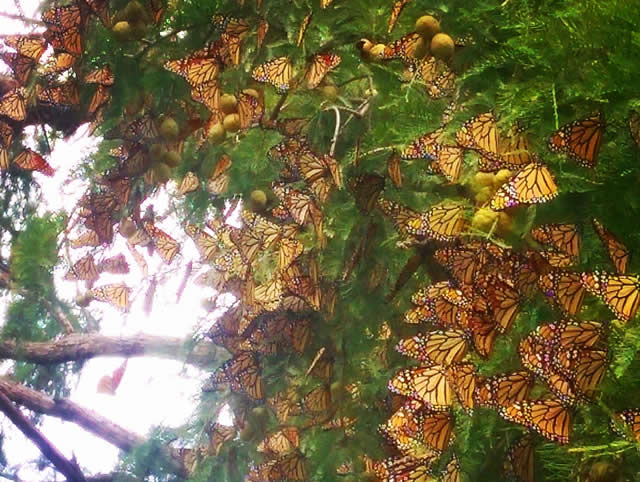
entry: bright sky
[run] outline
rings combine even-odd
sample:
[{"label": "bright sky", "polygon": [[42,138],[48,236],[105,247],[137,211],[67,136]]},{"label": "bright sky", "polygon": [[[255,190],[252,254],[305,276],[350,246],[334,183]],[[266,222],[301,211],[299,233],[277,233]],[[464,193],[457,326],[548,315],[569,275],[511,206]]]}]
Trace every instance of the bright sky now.
[{"label": "bright sky", "polygon": [[[71,400],[95,411],[127,429],[144,436],[154,425],[177,426],[187,421],[193,410],[205,373],[179,362],[143,357],[130,359],[124,376],[115,396],[99,393],[96,389],[101,376],[110,375],[122,362],[122,358],[98,358],[87,362],[72,388]],[[140,333],[178,337],[187,337],[198,328],[206,314],[201,307],[201,300],[212,295],[190,282],[178,305],[176,295],[187,261],[200,258],[191,241],[182,242],[182,258],[176,261],[168,268],[174,271],[165,284],[158,286],[151,315],[147,317],[142,310],[144,295],[150,280],[143,278],[120,236],[116,236],[117,241],[106,255],[125,254],[132,271],[127,277],[109,275],[101,277],[97,285],[115,281],[124,281],[134,289],[134,302],[130,313],[125,316],[102,303],[92,303],[89,309],[101,322],[101,333],[108,335],[126,335]],[[69,171],[82,159],[91,153],[96,141],[82,137],[86,130],[82,126],[73,138],[65,142],[59,141],[47,160],[58,171],[52,179],[36,173],[34,177],[41,186],[46,204],[43,210],[71,210],[86,188],[78,181],[66,183]],[[67,457],[74,456],[87,473],[104,473],[113,470],[118,457],[118,449],[71,423],[64,423],[52,417],[46,417],[40,429]],[[5,448],[10,467],[36,461],[40,456],[39,450],[0,414],[0,426],[6,437]],[[60,280],[66,271],[63,267],[56,272],[56,284],[60,298],[70,301],[80,292],[86,290],[82,284]],[[32,464],[25,467],[17,474],[25,480],[62,480],[61,475],[48,472],[38,472]],[[7,34],[29,31],[32,27],[26,27],[19,22],[0,17],[0,32]],[[166,211],[173,186],[169,186],[169,193],[164,189],[152,201],[157,215]],[[39,0],[19,0],[26,17],[36,18]],[[150,274],[166,269],[157,256],[150,259],[144,251]],[[0,12],[19,13],[13,0],[1,0]],[[173,234],[177,228],[168,218],[158,226]],[[75,262],[86,253],[81,250],[71,250],[71,258]],[[8,371],[5,364],[0,369],[2,375]],[[6,314],[0,311],[0,326]],[[5,70],[0,62],[0,71]]]}]

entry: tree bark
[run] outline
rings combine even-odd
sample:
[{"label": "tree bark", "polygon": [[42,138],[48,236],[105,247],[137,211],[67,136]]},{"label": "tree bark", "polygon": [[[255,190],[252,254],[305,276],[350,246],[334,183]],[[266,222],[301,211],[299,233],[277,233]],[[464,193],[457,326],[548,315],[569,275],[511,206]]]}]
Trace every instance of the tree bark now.
[{"label": "tree bark", "polygon": [[136,446],[141,444],[146,440],[135,433],[130,432],[95,412],[79,405],[67,399],[61,399],[55,400],[44,394],[26,387],[5,377],[0,377],[0,394],[4,394],[10,400],[29,409],[42,414],[53,416],[75,423],[90,432],[125,451],[129,451]]},{"label": "tree bark", "polygon": [[5,394],[0,392],[0,409],[14,424],[27,437],[39,448],[42,453],[62,474],[66,476],[68,481],[77,482],[85,482],[85,478],[77,464],[70,461],[63,456],[60,452],[18,409]]},{"label": "tree bark", "polygon": [[128,357],[149,355],[182,360],[197,366],[206,366],[212,363],[217,359],[219,351],[213,343],[207,341],[203,341],[190,348],[186,347],[183,339],[142,334],[125,337],[106,336],[97,334],[70,334],[49,342],[27,342],[19,343],[14,340],[10,340],[0,343],[0,358],[5,358],[41,364],[52,364],[70,361],[80,361],[100,356],[123,356]]}]

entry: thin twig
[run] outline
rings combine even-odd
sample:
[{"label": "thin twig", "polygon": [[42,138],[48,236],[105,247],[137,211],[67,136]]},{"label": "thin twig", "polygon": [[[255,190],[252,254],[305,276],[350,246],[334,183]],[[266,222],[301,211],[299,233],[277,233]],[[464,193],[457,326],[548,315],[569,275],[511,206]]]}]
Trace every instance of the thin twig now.
[{"label": "thin twig", "polygon": [[[23,15],[12,14],[3,12],[0,12],[0,17],[3,17],[15,20],[18,20],[27,24],[37,25],[42,26],[46,26],[46,24],[40,20],[28,18]],[[10,35],[8,35],[4,34],[0,37],[6,37]]]},{"label": "thin twig", "polygon": [[392,145],[390,146],[385,146],[373,149],[369,151],[367,151],[363,153],[359,153],[359,158],[363,158],[371,156],[377,154],[385,152],[391,151],[397,147],[397,146]]},{"label": "thin twig", "polygon": [[337,87],[342,87],[356,81],[369,78],[369,76],[367,75],[360,75],[362,76],[357,76],[347,80],[341,83],[337,84]]},{"label": "thin twig", "polygon": [[332,158],[334,156],[337,142],[340,130],[341,121],[340,114],[340,110],[336,105],[329,107],[329,109],[334,111],[336,116],[336,123],[330,149],[329,154]]},{"label": "thin twig", "polygon": [[288,92],[284,92],[286,93],[282,94],[276,105],[273,110],[270,116],[270,121],[275,121],[277,118],[287,98],[288,94]]}]

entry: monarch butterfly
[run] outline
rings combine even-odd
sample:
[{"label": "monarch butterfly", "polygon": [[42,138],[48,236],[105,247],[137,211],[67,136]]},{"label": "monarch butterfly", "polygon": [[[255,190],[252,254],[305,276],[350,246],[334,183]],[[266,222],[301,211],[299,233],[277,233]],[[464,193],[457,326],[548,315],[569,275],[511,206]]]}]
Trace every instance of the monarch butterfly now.
[{"label": "monarch butterfly", "polygon": [[433,331],[423,334],[419,334],[413,337],[401,340],[395,347],[398,352],[402,354],[416,359],[423,362],[431,362],[446,366],[456,363],[462,360],[466,354],[468,346],[468,337],[463,331],[457,330],[448,330],[444,331]]},{"label": "monarch butterfly", "polygon": [[514,403],[526,400],[534,384],[534,378],[530,373],[523,371],[508,373],[496,375],[488,378],[481,378],[476,381],[476,386],[474,394],[474,401],[477,406],[481,406],[498,409],[505,407]]},{"label": "monarch butterfly", "polygon": [[23,89],[17,88],[6,92],[0,99],[0,116],[4,116],[19,122],[24,120],[26,117],[26,109]]},{"label": "monarch butterfly", "polygon": [[451,384],[448,379],[446,371],[443,367],[435,365],[435,366],[401,370],[389,382],[389,390],[398,394],[415,398],[423,402],[429,408],[436,411],[443,411],[448,409],[452,405],[454,393]]},{"label": "monarch butterfly", "polygon": [[318,282],[311,277],[302,275],[298,265],[292,263],[287,270],[282,273],[282,276],[286,284],[287,288],[291,294],[300,298],[310,305],[314,311],[319,311],[321,307],[321,298],[322,294]]},{"label": "monarch butterfly", "polygon": [[640,115],[637,111],[632,111],[629,118],[628,124],[631,136],[637,147],[640,148]]},{"label": "monarch butterfly", "polygon": [[530,204],[546,202],[556,197],[558,193],[558,189],[552,176],[548,169],[542,163],[534,162],[527,165],[499,189],[494,195],[490,202],[491,209],[498,211],[523,204]]},{"label": "monarch butterfly", "polygon": [[92,281],[98,279],[100,273],[94,261],[94,255],[88,254],[76,262],[66,274],[63,279],[69,281],[83,280]]},{"label": "monarch butterfly", "polygon": [[584,298],[584,288],[579,274],[566,271],[553,271],[539,277],[538,281],[538,285],[542,293],[553,301],[561,310],[570,315],[574,315],[578,313],[582,306]]},{"label": "monarch butterfly", "polygon": [[37,171],[42,173],[47,176],[53,176],[56,172],[41,155],[30,149],[26,149],[13,159],[14,164],[25,170],[32,171]]},{"label": "monarch butterfly", "polygon": [[584,350],[580,350],[578,356],[577,361],[573,370],[567,371],[567,376],[573,382],[575,390],[580,394],[585,396],[591,398],[605,374],[608,362],[607,357],[607,352],[603,350],[595,350],[588,349]]},{"label": "monarch butterfly", "polygon": [[301,46],[305,36],[307,30],[311,22],[312,18],[313,12],[309,12],[303,19],[301,23],[298,31],[296,44],[298,48]]},{"label": "monarch butterfly", "polygon": [[82,234],[77,238],[71,241],[71,248],[90,247],[98,247],[101,243],[96,232],[91,230],[88,230]]},{"label": "monarch butterfly", "polygon": [[[437,100],[450,95],[454,92],[456,76],[454,71],[449,68],[446,63],[431,56],[425,58],[411,61],[409,67],[409,72],[419,77],[426,85],[427,93],[431,99]],[[415,55],[416,44],[409,44],[409,55]]]},{"label": "monarch butterfly", "polygon": [[266,20],[262,19],[261,19],[258,24],[257,31],[257,48],[260,49],[268,32],[269,28],[269,24]]},{"label": "monarch butterfly", "polygon": [[585,348],[589,348],[598,343],[603,332],[603,324],[591,321],[574,321],[564,320],[560,322],[539,325],[536,329],[536,334],[546,340],[550,340],[550,342],[564,348],[572,348],[576,347]]},{"label": "monarch butterfly", "polygon": [[85,20],[82,15],[80,7],[76,5],[65,6],[53,7],[42,14],[42,20],[51,31],[58,32],[63,31],[69,28],[75,27],[79,27],[83,24]]},{"label": "monarch butterfly", "polygon": [[94,114],[111,100],[111,95],[108,87],[104,87],[103,85],[99,85],[91,100],[88,109],[88,114]]},{"label": "monarch butterfly", "polygon": [[440,475],[439,481],[444,482],[462,482],[462,476],[460,466],[457,457],[453,453],[451,461],[447,465]]},{"label": "monarch butterfly", "polygon": [[331,393],[328,387],[323,385],[320,385],[309,392],[295,405],[291,408],[290,415],[310,414],[328,411],[331,404]]},{"label": "monarch butterfly", "polygon": [[387,160],[387,172],[395,187],[399,188],[402,187],[403,182],[401,169],[400,164],[400,158],[394,150]]},{"label": "monarch butterfly", "polygon": [[299,437],[298,428],[294,426],[289,427],[285,427],[274,432],[269,435],[258,444],[256,448],[257,452],[265,453],[270,456],[279,456],[291,452],[299,447]]},{"label": "monarch butterfly", "polygon": [[215,195],[223,195],[227,190],[230,178],[227,172],[231,166],[232,162],[229,156],[223,155],[215,165],[211,175],[206,182],[206,187],[208,192]]},{"label": "monarch butterfly", "polygon": [[465,223],[463,206],[451,203],[445,203],[434,207],[424,213],[418,213],[404,206],[383,199],[378,201],[378,206],[386,216],[391,218],[399,232],[408,236],[425,237],[445,242],[454,240],[461,233]]},{"label": "monarch butterfly", "polygon": [[549,146],[552,151],[566,154],[573,160],[577,162],[584,167],[591,168],[595,167],[603,138],[605,124],[603,114],[599,112],[586,118],[575,121],[565,125],[553,133],[549,139]]},{"label": "monarch butterfly", "polygon": [[[451,441],[453,432],[453,418],[448,412],[429,412],[423,409],[422,404],[415,400],[409,400],[406,404],[393,414],[386,424],[380,426],[380,430],[403,454],[411,455],[424,450],[423,445],[439,453],[447,449]],[[419,450],[413,452],[414,447]]]},{"label": "monarch butterfly", "polygon": [[82,33],[79,26],[69,26],[71,27],[51,28],[43,33],[44,37],[51,45],[55,53],[66,52],[77,57],[81,56],[84,49]]},{"label": "monarch butterfly", "polygon": [[68,81],[63,84],[51,87],[44,88],[39,85],[36,85],[36,95],[39,102],[53,106],[57,108],[66,109],[79,105],[79,95],[77,85],[72,81]]},{"label": "monarch butterfly", "polygon": [[322,220],[322,214],[311,196],[302,191],[290,187],[281,183],[274,183],[273,190],[276,196],[282,202],[284,207],[297,224],[302,225],[307,225],[309,221]]},{"label": "monarch butterfly", "polygon": [[410,64],[415,60],[415,50],[422,41],[422,37],[418,33],[412,32],[405,35],[392,43],[387,45],[381,54],[381,58],[384,60],[401,59]]},{"label": "monarch butterfly", "polygon": [[582,273],[581,278],[583,284],[590,293],[599,297],[616,315],[620,320],[627,321],[635,317],[640,305],[640,280],[637,276],[608,274],[603,272],[596,271],[592,273]]},{"label": "monarch butterfly", "polygon": [[100,262],[97,266],[97,271],[102,272],[107,272],[115,274],[124,274],[129,273],[129,266],[123,254],[120,254],[115,256],[107,258]]},{"label": "monarch butterfly", "polygon": [[411,0],[396,0],[393,5],[390,16],[388,22],[388,27],[387,31],[389,35],[394,28],[400,14],[404,8],[409,2]]},{"label": "monarch butterfly", "polygon": [[310,60],[305,76],[306,85],[308,89],[314,89],[321,83],[327,74],[341,63],[341,57],[334,53],[321,53],[315,54],[310,58]]},{"label": "monarch butterfly", "polygon": [[534,440],[532,434],[526,434],[508,448],[504,463],[504,472],[507,477],[514,478],[521,482],[535,482],[535,459]]},{"label": "monarch butterfly", "polygon": [[500,138],[495,118],[493,112],[488,112],[480,114],[465,122],[456,134],[456,138],[457,142],[461,147],[478,151],[482,155],[495,162],[500,162],[499,156]]},{"label": "monarch butterfly", "polygon": [[178,195],[184,195],[188,193],[194,192],[200,188],[200,181],[196,175],[192,171],[188,171],[183,178],[178,187],[177,192]]},{"label": "monarch butterfly", "polygon": [[190,56],[184,59],[168,61],[163,65],[165,69],[177,74],[186,79],[190,86],[195,87],[215,80],[220,70],[220,65],[217,58],[212,58],[194,57]]},{"label": "monarch butterfly", "polygon": [[30,35],[26,36],[20,35],[10,35],[3,38],[4,42],[7,46],[16,50],[19,55],[29,58],[35,62],[38,62],[46,49],[46,41],[41,35],[35,34],[37,35]]},{"label": "monarch butterfly", "polygon": [[581,245],[581,237],[575,224],[543,224],[531,230],[531,235],[534,240],[544,244],[548,244],[561,251],[567,254],[575,257],[579,256]]},{"label": "monarch butterfly", "polygon": [[509,331],[517,315],[519,309],[521,298],[519,293],[508,283],[496,275],[490,274],[482,277],[476,285],[482,293],[485,293],[489,307],[494,318],[498,324],[497,328],[502,334]]},{"label": "monarch butterfly", "polygon": [[415,140],[406,148],[401,153],[401,157],[404,159],[424,159],[432,161],[437,160],[437,150],[444,132],[442,128],[437,130],[423,135]]},{"label": "monarch butterfly", "polygon": [[275,482],[284,480],[299,481],[303,481],[308,480],[307,472],[305,462],[305,458],[300,454],[296,452],[271,460],[250,468],[247,479],[252,482]]},{"label": "monarch butterfly", "polygon": [[351,179],[349,183],[349,187],[355,197],[355,201],[357,206],[361,212],[371,212],[376,205],[380,194],[384,188],[385,182],[385,178],[379,175],[371,173],[365,173]]},{"label": "monarch butterfly", "polygon": [[614,414],[614,418],[611,422],[611,426],[615,432],[626,438],[628,434],[619,430],[614,422],[615,419],[625,425],[627,429],[635,440],[640,441],[640,409],[627,409]]},{"label": "monarch butterfly", "polygon": [[448,368],[448,376],[450,377],[453,390],[460,404],[467,414],[471,415],[475,406],[474,395],[477,381],[476,372],[476,367],[471,363],[459,363],[453,365]]},{"label": "monarch butterfly", "polygon": [[290,83],[292,76],[292,64],[289,58],[285,56],[281,56],[271,60],[254,68],[252,72],[252,78],[258,82],[269,83],[273,85],[279,93],[285,93],[290,87]]},{"label": "monarch butterfly", "polygon": [[604,246],[606,248],[610,258],[614,264],[615,268],[618,273],[624,274],[631,255],[629,249],[623,244],[609,231],[597,219],[593,218],[592,220],[594,228]]},{"label": "monarch butterfly", "polygon": [[87,296],[95,300],[108,303],[124,311],[129,311],[130,303],[129,297],[132,289],[123,284],[109,284],[101,287],[91,289],[87,292]]},{"label": "monarch butterfly", "polygon": [[93,12],[101,21],[106,27],[109,27],[111,22],[110,17],[110,13],[108,8],[109,0],[84,0],[89,6]]},{"label": "monarch butterfly", "polygon": [[381,461],[376,461],[373,466],[373,470],[377,479],[388,481],[402,481],[417,482],[426,481],[431,478],[433,463],[437,460],[438,452],[428,451],[426,453],[419,456],[408,455],[404,456],[388,458]]},{"label": "monarch butterfly", "polygon": [[111,213],[90,212],[86,217],[85,224],[86,227],[96,232],[101,244],[109,244],[113,239],[113,225],[114,221],[111,217]]},{"label": "monarch butterfly", "polygon": [[524,126],[517,124],[510,131],[506,137],[502,138],[499,146],[500,160],[499,168],[517,169],[528,164],[534,160],[533,155],[529,153],[529,144],[527,138],[524,134]]},{"label": "monarch butterfly", "polygon": [[247,33],[249,29],[249,23],[247,20],[235,17],[216,14],[212,17],[212,22],[215,28],[225,34],[241,37]]},{"label": "monarch butterfly", "polygon": [[18,84],[22,86],[26,85],[31,74],[36,64],[36,62],[30,58],[21,55],[17,53],[9,52],[0,52],[0,59],[13,71],[14,77]]},{"label": "monarch butterfly", "polygon": [[267,250],[280,239],[281,233],[280,227],[261,216],[248,211],[243,211],[241,215],[245,224],[242,229],[235,231],[231,233],[231,240],[236,246],[239,251],[248,262],[252,262],[260,251]]},{"label": "monarch butterfly", "polygon": [[152,14],[152,18],[155,24],[158,25],[160,24],[164,11],[164,3],[160,0],[149,0],[148,3]]},{"label": "monarch butterfly", "polygon": [[288,137],[294,137],[299,136],[308,124],[310,119],[306,118],[291,118],[279,119],[272,121],[263,118],[261,122],[263,128],[270,129],[274,129],[278,131],[282,134]]},{"label": "monarch butterfly", "polygon": [[470,325],[472,333],[472,340],[475,351],[483,358],[487,358],[492,354],[496,338],[499,332],[497,323],[485,316],[476,313],[470,320]]},{"label": "monarch butterfly", "polygon": [[487,262],[487,252],[478,244],[468,244],[460,247],[450,248],[442,248],[437,250],[433,258],[448,270],[456,280],[465,285],[470,285],[474,283],[477,275]]},{"label": "monarch butterfly", "polygon": [[9,149],[13,141],[14,131],[12,127],[4,121],[0,121],[0,169],[7,169],[9,166]]},{"label": "monarch butterfly", "polygon": [[259,123],[264,113],[264,106],[263,101],[249,94],[243,93],[242,92],[235,95],[238,101],[237,107],[240,120],[240,127],[243,129],[249,128],[256,123]]},{"label": "monarch butterfly", "polygon": [[215,456],[219,455],[221,449],[226,442],[231,440],[235,437],[237,430],[235,426],[231,425],[223,425],[219,423],[213,423],[211,427],[207,430],[209,437],[211,450]]},{"label": "monarch butterfly", "polygon": [[569,433],[572,421],[572,414],[560,401],[553,399],[542,399],[540,400],[524,400],[505,407],[501,411],[501,415],[507,420],[517,423],[537,432],[541,435],[550,440],[566,445],[569,441]]},{"label": "monarch butterfly", "polygon": [[432,162],[429,167],[429,170],[435,174],[441,174],[451,183],[456,183],[459,177],[460,171],[462,164],[464,153],[462,149],[455,146],[441,145],[436,146],[436,161]]},{"label": "monarch butterfly", "polygon": [[133,121],[127,125],[122,129],[120,134],[124,140],[136,143],[144,139],[150,139],[157,138],[159,134],[155,124],[154,119],[151,114],[144,114],[144,115]]},{"label": "monarch butterfly", "polygon": [[154,247],[162,259],[168,264],[170,264],[181,248],[178,243],[169,235],[148,221],[143,222],[144,229],[148,235],[152,240]]},{"label": "monarch butterfly", "polygon": [[211,387],[215,390],[219,384],[229,383],[232,391],[244,393],[254,400],[259,400],[263,398],[263,385],[260,376],[260,368],[254,353],[243,352],[226,361],[222,366],[215,371],[210,380]]},{"label": "monarch butterfly", "polygon": [[104,86],[108,87],[113,85],[115,81],[114,75],[109,65],[104,66],[91,72],[85,76],[84,82],[89,84],[90,83],[95,83]]}]

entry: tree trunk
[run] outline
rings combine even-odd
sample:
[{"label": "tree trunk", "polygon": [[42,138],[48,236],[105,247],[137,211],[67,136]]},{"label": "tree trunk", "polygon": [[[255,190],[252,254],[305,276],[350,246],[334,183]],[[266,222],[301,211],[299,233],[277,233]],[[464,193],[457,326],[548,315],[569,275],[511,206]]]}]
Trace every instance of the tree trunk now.
[{"label": "tree trunk", "polygon": [[52,364],[70,361],[80,361],[100,356],[121,356],[130,357],[148,355],[183,360],[188,363],[200,366],[206,366],[216,361],[218,350],[214,344],[205,341],[201,342],[190,348],[185,346],[185,340],[177,338],[165,337],[141,334],[125,337],[104,336],[97,334],[71,334],[50,342],[27,342],[21,343],[11,340],[0,343],[0,358],[5,358],[41,364]]},{"label": "tree trunk", "polygon": [[146,440],[134,433],[130,432],[93,411],[82,407],[71,401],[66,399],[55,400],[44,394],[26,387],[5,377],[0,377],[0,392],[7,396],[12,401],[29,409],[42,414],[53,416],[75,423],[101,438],[125,451],[129,451],[136,446],[141,444]]}]

